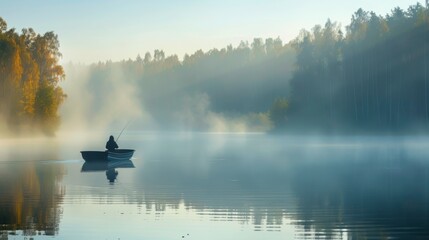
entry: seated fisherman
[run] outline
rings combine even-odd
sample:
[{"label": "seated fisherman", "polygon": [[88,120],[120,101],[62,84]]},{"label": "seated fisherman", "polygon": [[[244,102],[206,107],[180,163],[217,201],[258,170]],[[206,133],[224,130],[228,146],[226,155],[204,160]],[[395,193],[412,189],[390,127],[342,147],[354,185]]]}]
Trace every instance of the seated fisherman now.
[{"label": "seated fisherman", "polygon": [[119,148],[116,142],[115,141],[113,136],[110,136],[109,140],[106,144],[106,149],[109,151],[113,151],[118,148]]}]

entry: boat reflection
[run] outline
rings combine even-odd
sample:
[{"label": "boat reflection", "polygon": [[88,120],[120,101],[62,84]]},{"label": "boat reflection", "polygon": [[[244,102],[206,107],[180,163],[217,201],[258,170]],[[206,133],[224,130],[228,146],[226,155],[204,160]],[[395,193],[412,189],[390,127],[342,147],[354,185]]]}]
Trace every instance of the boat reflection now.
[{"label": "boat reflection", "polygon": [[110,183],[114,183],[118,175],[118,171],[115,169],[120,168],[135,168],[135,167],[134,163],[130,160],[111,160],[107,161],[104,161],[86,162],[82,165],[81,172],[96,172],[105,171],[106,173],[106,177],[109,181]]}]

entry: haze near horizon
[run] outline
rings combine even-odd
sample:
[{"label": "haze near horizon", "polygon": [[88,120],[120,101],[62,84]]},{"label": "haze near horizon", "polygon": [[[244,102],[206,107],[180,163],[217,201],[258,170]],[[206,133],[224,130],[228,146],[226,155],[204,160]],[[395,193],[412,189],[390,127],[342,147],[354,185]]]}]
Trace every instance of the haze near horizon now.
[{"label": "haze near horizon", "polygon": [[233,2],[221,1],[181,1],[179,5],[169,0],[152,2],[136,1],[129,1],[125,3],[118,1],[85,1],[59,2],[51,0],[40,2],[26,1],[7,1],[0,3],[0,15],[7,21],[10,28],[16,28],[18,32],[23,28],[33,28],[37,32],[54,31],[58,36],[60,43],[60,51],[63,55],[62,63],[72,62],[85,64],[108,60],[117,61],[129,59],[135,59],[138,54],[142,56],[147,52],[151,52],[155,49],[163,49],[168,55],[176,53],[181,60],[185,54],[191,54],[200,49],[207,51],[214,48],[221,48],[231,44],[236,47],[242,40],[251,42],[255,38],[275,38],[280,37],[285,43],[296,37],[301,29],[310,29],[317,24],[324,23],[328,18],[345,26],[349,24],[351,14],[360,8],[384,16],[389,13],[395,6],[406,10],[409,6],[418,2],[423,5],[424,1],[397,0],[389,1],[349,1],[331,0],[322,2],[313,0],[298,2],[289,0],[285,1],[275,0],[266,2],[237,0]]}]

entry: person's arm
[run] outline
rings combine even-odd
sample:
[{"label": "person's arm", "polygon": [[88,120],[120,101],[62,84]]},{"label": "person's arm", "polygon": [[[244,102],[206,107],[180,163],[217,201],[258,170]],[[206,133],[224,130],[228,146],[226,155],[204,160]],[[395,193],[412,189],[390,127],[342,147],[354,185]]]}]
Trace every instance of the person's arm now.
[{"label": "person's arm", "polygon": [[115,147],[115,148],[119,148],[118,144],[115,142],[114,141]]}]

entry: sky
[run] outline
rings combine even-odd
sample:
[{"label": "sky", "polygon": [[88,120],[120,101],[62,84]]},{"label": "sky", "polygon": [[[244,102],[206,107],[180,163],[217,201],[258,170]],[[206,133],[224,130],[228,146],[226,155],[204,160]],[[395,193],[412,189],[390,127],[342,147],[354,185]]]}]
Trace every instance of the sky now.
[{"label": "sky", "polygon": [[0,0],[0,15],[8,24],[8,28],[15,28],[19,31],[23,28],[32,27],[38,34],[53,30],[58,36],[61,44],[60,49],[63,55],[62,63],[70,62],[87,64],[105,60],[119,61],[125,59],[135,59],[139,53],[142,57],[147,51],[152,52],[156,49],[163,49],[167,55],[177,54],[181,59],[185,53],[192,53],[200,49],[206,51],[215,48],[222,48],[230,44],[237,46],[242,40],[251,42],[255,38],[280,37],[285,43],[296,37],[301,29],[310,29],[317,24],[324,24],[328,18],[345,26],[349,24],[352,14],[359,8],[385,16],[396,6],[405,9],[418,2],[424,4],[424,0],[316,0],[297,1],[293,0],[234,0],[224,1],[194,0],[183,0],[179,1],[167,0],[148,1],[138,0],[47,0],[40,1],[28,0]]}]

